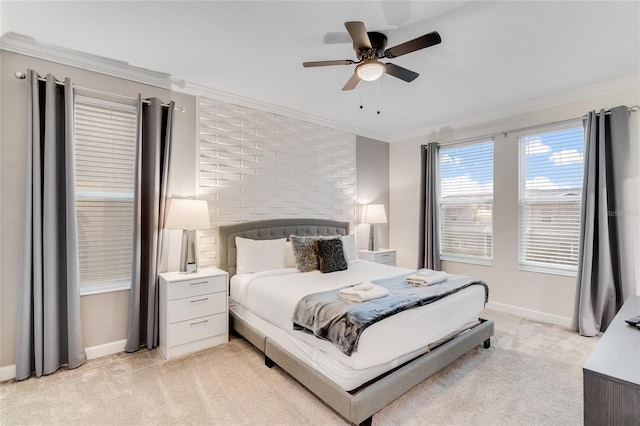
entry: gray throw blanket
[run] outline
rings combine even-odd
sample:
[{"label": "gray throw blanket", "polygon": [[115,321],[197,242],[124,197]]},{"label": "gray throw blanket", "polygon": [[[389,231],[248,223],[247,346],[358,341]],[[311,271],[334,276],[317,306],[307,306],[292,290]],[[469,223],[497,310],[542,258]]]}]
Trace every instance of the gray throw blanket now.
[{"label": "gray throw blanket", "polygon": [[386,279],[371,281],[376,284],[388,288],[391,293],[387,296],[359,303],[345,301],[339,298],[339,289],[307,295],[298,302],[295,308],[292,320],[294,329],[311,331],[317,337],[329,340],[349,357],[357,348],[358,341],[363,331],[369,326],[396,313],[412,308],[429,304],[472,285],[481,285],[485,287],[485,304],[488,300],[488,286],[484,282],[459,275],[450,275],[446,281],[428,286],[418,286],[406,283],[404,279],[411,274],[406,274]]}]

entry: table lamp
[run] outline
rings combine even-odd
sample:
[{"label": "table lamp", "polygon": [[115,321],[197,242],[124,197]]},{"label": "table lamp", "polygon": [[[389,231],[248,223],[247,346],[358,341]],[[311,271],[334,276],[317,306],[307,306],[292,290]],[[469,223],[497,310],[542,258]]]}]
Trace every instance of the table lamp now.
[{"label": "table lamp", "polygon": [[192,273],[197,271],[197,264],[195,256],[196,251],[195,242],[195,230],[210,229],[209,215],[207,201],[203,200],[187,199],[172,199],[170,203],[167,217],[165,221],[165,228],[178,229],[183,229],[180,264],[180,272],[185,273]]},{"label": "table lamp", "polygon": [[387,219],[385,209],[383,204],[371,204],[363,206],[362,222],[370,224],[369,243],[368,251],[376,251],[379,249],[378,242],[378,238],[376,224],[387,223]]}]

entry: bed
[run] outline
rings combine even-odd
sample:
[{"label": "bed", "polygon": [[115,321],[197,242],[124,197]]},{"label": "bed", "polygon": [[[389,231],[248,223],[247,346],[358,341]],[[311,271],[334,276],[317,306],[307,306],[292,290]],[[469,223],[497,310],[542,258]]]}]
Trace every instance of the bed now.
[{"label": "bed", "polygon": [[[237,223],[218,227],[218,239],[219,267],[230,274],[230,327],[264,353],[266,367],[279,366],[344,418],[355,424],[371,424],[373,415],[413,387],[478,345],[488,348],[494,328],[492,321],[480,319],[477,315],[484,305],[478,286],[472,286],[431,304],[396,314],[367,328],[361,335],[356,352],[347,356],[330,343],[303,331],[295,331],[290,323],[292,303],[304,293],[328,284],[337,289],[354,281],[395,276],[412,271],[355,259],[353,255],[349,255],[349,265],[346,270],[322,275],[318,271],[300,274],[290,268],[249,274],[237,274],[239,263],[236,237],[240,237],[240,241],[280,240],[291,235],[306,236],[349,236],[349,222],[320,219],[289,218]],[[405,330],[408,324],[420,333],[419,339],[408,332],[398,333],[398,328]],[[277,296],[284,293],[277,288],[285,289],[286,297]],[[437,323],[442,327],[425,327]],[[299,281],[303,274],[306,281]]]}]

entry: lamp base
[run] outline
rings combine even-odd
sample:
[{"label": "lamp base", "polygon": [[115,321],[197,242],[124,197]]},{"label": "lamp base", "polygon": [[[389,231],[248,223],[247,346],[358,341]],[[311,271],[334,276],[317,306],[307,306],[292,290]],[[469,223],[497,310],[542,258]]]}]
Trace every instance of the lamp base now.
[{"label": "lamp base", "polygon": [[195,259],[195,231],[191,231],[184,229],[182,235],[182,241],[180,263],[180,273],[193,273],[197,272],[197,263]]},{"label": "lamp base", "polygon": [[371,251],[377,251],[379,248],[379,244],[376,224],[370,224],[369,241],[368,250]]}]

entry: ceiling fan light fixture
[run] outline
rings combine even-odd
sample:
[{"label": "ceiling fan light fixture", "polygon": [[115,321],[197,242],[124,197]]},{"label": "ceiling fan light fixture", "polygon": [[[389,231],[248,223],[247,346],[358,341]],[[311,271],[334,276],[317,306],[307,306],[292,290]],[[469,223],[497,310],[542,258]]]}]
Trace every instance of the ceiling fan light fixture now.
[{"label": "ceiling fan light fixture", "polygon": [[374,59],[366,61],[365,62],[357,66],[355,71],[357,75],[361,80],[368,81],[374,81],[381,77],[385,70],[385,66],[380,62]]},{"label": "ceiling fan light fixture", "polygon": [[392,63],[382,63],[380,59],[394,58],[439,44],[442,40],[439,34],[435,31],[386,49],[387,37],[384,33],[376,32],[368,32],[363,22],[357,21],[349,21],[344,24],[353,42],[353,47],[358,61],[349,59],[303,62],[304,68],[340,65],[350,65],[357,64],[353,73],[341,90],[346,91],[353,90],[362,81],[375,81],[385,74],[406,82],[413,82],[420,74]]}]

